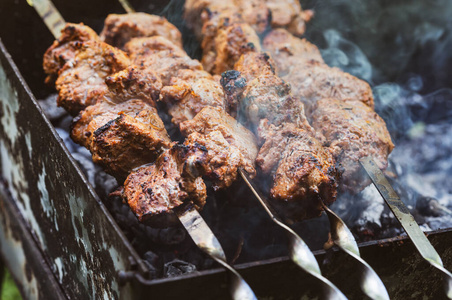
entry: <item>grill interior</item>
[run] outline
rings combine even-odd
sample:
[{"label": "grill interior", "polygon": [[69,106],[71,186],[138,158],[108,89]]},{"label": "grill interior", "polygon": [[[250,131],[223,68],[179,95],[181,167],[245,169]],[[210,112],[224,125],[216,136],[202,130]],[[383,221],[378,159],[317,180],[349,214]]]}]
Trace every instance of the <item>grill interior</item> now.
[{"label": "grill interior", "polygon": [[[345,2],[336,4],[325,1],[309,1],[302,7],[315,9],[317,16],[308,26],[307,38],[322,48],[324,57],[329,64],[338,66],[372,83],[378,112],[386,121],[396,145],[390,160],[389,175],[394,175],[391,182],[424,229],[433,230],[452,227],[450,213],[441,208],[452,209],[452,190],[446,184],[448,176],[452,173],[452,136],[451,132],[452,96],[450,77],[446,71],[452,60],[447,53],[441,53],[442,66],[432,60],[438,49],[450,44],[450,23],[440,23],[451,5],[441,11],[441,3],[412,6],[402,1],[398,3],[363,4],[359,8]],[[49,99],[41,103],[69,149],[129,240],[151,270],[151,278],[173,277],[199,270],[215,268],[215,264],[198,250],[182,228],[159,229],[139,224],[127,206],[118,199],[107,199],[107,195],[116,185],[114,180],[92,164],[89,153],[72,143],[68,137],[69,118],[55,110],[53,91],[43,85],[44,77],[41,66],[42,55],[53,39],[33,10],[23,2],[4,1],[0,6],[0,11],[15,11],[11,16],[0,18],[1,38],[37,99]],[[271,222],[243,183],[237,181],[231,189],[216,193],[210,190],[206,206],[202,214],[222,244],[227,256],[235,263],[249,263],[282,257],[287,254],[286,237]],[[332,207],[353,230],[360,243],[398,236],[402,231],[376,191],[371,187],[357,195],[341,195]],[[67,3],[63,1],[53,1],[67,21],[85,23],[99,32],[107,13],[123,13],[119,3],[106,1]],[[163,15],[180,28],[184,36],[184,47],[192,57],[199,58],[200,50],[195,38],[185,27],[181,17],[182,1],[147,3],[143,1],[132,1],[132,5],[139,11]],[[328,238],[328,222],[326,216],[291,225],[308,244],[312,250],[320,250]],[[379,27],[385,18],[396,17],[401,10],[409,12],[401,28]],[[426,6],[433,6],[423,18],[422,13]],[[326,17],[333,12],[334,17]],[[172,137],[178,138],[176,131]]]}]

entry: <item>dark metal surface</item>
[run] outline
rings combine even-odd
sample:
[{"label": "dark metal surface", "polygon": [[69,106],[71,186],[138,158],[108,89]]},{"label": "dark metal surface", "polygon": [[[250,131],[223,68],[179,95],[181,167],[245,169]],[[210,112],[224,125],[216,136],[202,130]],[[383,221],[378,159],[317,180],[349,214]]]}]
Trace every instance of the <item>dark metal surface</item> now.
[{"label": "dark metal surface", "polygon": [[[12,200],[7,194],[4,186],[0,183],[0,288],[1,294],[1,284],[3,281],[3,267],[5,266],[9,269],[12,276],[16,279],[16,283],[24,298],[31,299],[67,299],[58,283],[56,278],[47,264],[43,255],[37,246],[25,224],[24,220],[19,213]],[[2,261],[6,262],[3,265]]]}]

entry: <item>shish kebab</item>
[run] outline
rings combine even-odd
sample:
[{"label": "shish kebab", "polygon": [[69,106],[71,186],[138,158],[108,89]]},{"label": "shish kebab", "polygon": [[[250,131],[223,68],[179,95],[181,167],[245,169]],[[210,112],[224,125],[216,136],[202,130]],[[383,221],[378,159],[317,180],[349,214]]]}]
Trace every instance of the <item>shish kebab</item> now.
[{"label": "shish kebab", "polygon": [[[229,146],[219,131],[212,130],[216,139],[212,145],[220,150],[215,152],[196,142],[197,137],[203,142],[204,138],[196,132],[189,136],[192,140],[181,145],[171,142],[154,106],[155,90],[161,88],[162,83],[154,71],[146,71],[144,61],[140,60],[140,66],[133,66],[124,52],[100,41],[99,37],[89,27],[68,23],[63,30],[62,36],[49,48],[44,57],[44,68],[48,76],[46,80],[49,84],[57,77],[55,84],[59,93],[58,103],[74,115],[85,107],[74,122],[71,135],[75,141],[87,147],[92,152],[94,160],[104,166],[106,170],[121,182],[135,167],[154,162],[149,168],[143,167],[137,171],[139,183],[129,179],[131,188],[157,195],[145,203],[128,203],[141,220],[149,215],[149,205],[154,215],[169,217],[174,215],[175,206],[183,206],[177,215],[186,228],[197,245],[232,273],[231,294],[234,299],[256,299],[250,288],[237,272],[228,265],[218,241],[193,207],[201,209],[205,202],[205,185],[200,176],[205,174],[205,163],[213,159],[216,163],[215,167],[220,168],[225,161],[220,155],[230,155]],[[170,53],[178,47],[161,36],[156,36],[147,47],[141,55],[166,50]],[[175,27],[162,18],[148,15],[147,21],[156,23],[150,27],[163,29],[162,34],[174,32]],[[192,61],[178,48],[179,65],[162,66],[162,75],[188,67],[183,63]],[[248,139],[244,128],[239,125],[236,130]],[[234,126],[234,118],[225,116],[229,126]],[[182,202],[188,197],[198,201],[192,204]],[[240,164],[242,156],[236,152],[235,163]],[[145,186],[144,176],[155,190]],[[223,182],[230,183],[223,178],[216,178],[220,186]],[[200,72],[199,63],[193,63]],[[175,38],[180,42],[180,32]],[[207,72],[204,77],[211,77]],[[195,165],[187,166],[193,161]]]},{"label": "shish kebab", "polygon": [[[324,63],[317,47],[302,39],[295,37],[284,28],[274,29],[269,32],[263,32],[261,22],[257,22],[243,6],[214,0],[190,0],[185,2],[185,18],[202,39],[204,68],[215,74],[223,74],[223,84],[227,95],[229,111],[233,116],[238,112],[244,115],[246,124],[259,136],[261,148],[257,158],[257,165],[262,172],[273,175],[274,180],[271,195],[276,205],[300,206],[317,194],[329,202],[333,202],[336,196],[335,189],[331,187],[332,182],[337,181],[339,189],[358,192],[369,183],[360,173],[359,158],[371,154],[375,154],[382,169],[387,166],[387,157],[394,147],[383,120],[374,112],[372,91],[367,83],[336,68],[331,68]],[[318,179],[316,184],[308,185],[313,177],[308,170],[297,172],[286,165],[290,159],[286,151],[291,151],[296,134],[294,128],[305,131],[320,147],[316,152],[318,157],[333,156],[333,160],[324,158],[312,163],[313,171],[322,170],[324,184]],[[266,0],[253,0],[254,14],[265,16]],[[296,106],[301,106],[302,116],[294,116]],[[262,50],[259,35],[263,36],[262,47],[269,53],[259,54]],[[242,32],[239,40],[231,32]],[[286,120],[274,119],[274,115],[286,117]],[[321,207],[316,211],[311,210],[312,215],[322,211]],[[290,93],[292,100],[284,100]],[[303,212],[297,218],[304,219]],[[293,118],[304,119],[301,123]],[[309,155],[305,155],[305,160],[309,161]],[[273,12],[267,4],[267,10]],[[299,9],[298,14],[305,15]]]},{"label": "shish kebab", "polygon": [[[169,114],[172,118],[172,122],[178,126],[185,135],[189,134],[195,130],[207,132],[211,131],[211,128],[219,128],[216,124],[222,114],[224,119],[227,115],[223,110],[217,107],[216,112],[211,108],[208,109],[212,114],[205,114],[206,109],[203,110],[191,121],[180,122],[193,117],[191,113],[187,114],[187,111],[191,111],[198,108],[200,104],[205,105],[201,100],[210,95],[198,92],[201,86],[205,89],[206,83],[202,81],[198,83],[187,81],[185,81],[177,76],[169,81],[174,85],[162,88],[160,99],[166,102]],[[280,221],[276,221],[278,217],[275,213],[271,213],[272,219],[279,225],[289,232],[291,255],[292,259],[306,271],[321,281],[328,298],[335,299],[345,299],[345,297],[330,281],[321,275],[320,269],[314,256],[302,239],[294,232]],[[130,32],[130,27],[140,27],[140,22],[137,22],[138,14],[130,15],[111,15],[107,18],[105,27],[112,28],[116,26],[118,30],[111,30],[117,36],[110,36],[108,40],[121,40],[121,36],[125,32]],[[251,136],[242,135],[243,139],[236,139],[239,143],[242,152],[250,151],[250,145],[252,154],[247,156],[254,158],[256,154],[255,143]],[[246,182],[253,191],[268,212],[269,210],[268,204],[266,204],[256,191],[254,187],[250,182],[248,172]],[[242,176],[244,167],[236,166],[232,164],[230,171],[232,181],[236,178],[238,169]],[[140,202],[143,197],[143,191],[139,191],[133,195]],[[138,174],[131,174],[129,177],[137,178],[136,182],[140,182],[143,178]],[[132,47],[128,47],[128,52],[133,52],[133,48],[141,48],[137,44]],[[236,121],[229,117],[228,124],[235,124]],[[229,136],[229,140],[233,137],[227,132],[225,136]],[[216,97],[221,92],[217,90]],[[227,129],[223,127],[222,132]],[[188,105],[192,108],[187,109]],[[129,21],[133,18],[133,22]],[[224,108],[223,99],[222,104]]]},{"label": "shish kebab", "polygon": [[[292,219],[303,215],[306,206],[318,203],[318,208],[309,211],[320,211],[324,209],[329,217],[333,239],[339,247],[359,261],[363,274],[360,286],[368,296],[374,299],[388,299],[388,295],[381,281],[369,265],[359,257],[359,251],[353,237],[343,221],[321,202],[327,197],[335,195],[335,188],[331,188],[332,179],[340,179],[331,170],[335,168],[322,168],[332,161],[318,159],[322,151],[331,154],[337,162],[346,164],[345,180],[341,180],[341,189],[348,187],[359,191],[367,184],[357,172],[360,168],[358,158],[377,153],[380,165],[385,167],[393,145],[383,120],[373,110],[373,98],[368,84],[348,74],[319,62],[316,68],[306,68],[294,82],[295,88],[294,95],[298,102],[292,100],[284,81],[275,81],[274,72],[284,63],[293,70],[301,70],[312,55],[321,59],[320,53],[316,47],[298,42],[292,50],[298,51],[299,60],[284,60],[288,46],[276,40],[275,44],[281,52],[278,68],[267,67],[274,65],[267,54],[259,54],[259,48],[254,45],[261,26],[252,18],[248,19],[246,10],[215,1],[192,0],[185,3],[186,20],[193,20],[192,28],[201,30],[203,52],[203,62],[206,68],[212,70],[214,74],[224,72],[222,83],[228,96],[230,107],[245,115],[245,121],[259,136],[262,146],[256,161],[261,170],[273,176],[274,180],[271,192],[274,204],[287,215],[287,211],[292,211]],[[292,109],[301,104],[307,104],[308,113],[304,123],[294,118],[288,118],[282,122],[273,116],[279,112],[290,114]],[[312,121],[312,108],[317,108],[317,118],[321,117],[314,130],[306,120]],[[354,97],[371,103],[371,109],[362,103],[354,104]],[[231,31],[242,32],[241,40],[229,35]],[[316,152],[311,146],[316,139],[320,142]],[[267,1],[254,1],[256,8]],[[226,71],[232,67],[236,71]],[[278,31],[287,32],[283,28]]]}]

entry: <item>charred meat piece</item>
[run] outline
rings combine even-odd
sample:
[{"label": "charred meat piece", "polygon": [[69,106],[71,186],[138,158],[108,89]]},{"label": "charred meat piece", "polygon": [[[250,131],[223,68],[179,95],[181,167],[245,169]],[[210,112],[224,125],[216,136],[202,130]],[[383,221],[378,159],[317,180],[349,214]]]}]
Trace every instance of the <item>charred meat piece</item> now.
[{"label": "charred meat piece", "polygon": [[286,218],[296,221],[319,216],[323,209],[320,203],[323,199],[327,205],[336,200],[338,174],[331,153],[313,136],[312,132],[301,129],[292,123],[287,123],[277,127],[265,122],[260,126],[266,126],[265,142],[259,152],[256,162],[261,168],[264,173],[271,173],[273,177],[273,184],[270,191],[272,201]]},{"label": "charred meat piece", "polygon": [[133,38],[125,45],[124,49],[130,56],[132,60],[141,59],[145,57],[153,55],[159,52],[165,51],[169,51],[172,53],[180,55],[180,56],[187,55],[185,51],[179,46],[167,39],[158,35],[153,37]]},{"label": "charred meat piece", "polygon": [[316,46],[312,44],[305,39],[298,38],[294,36],[285,29],[275,29],[268,33],[263,40],[262,46],[265,51],[268,51],[272,58],[276,63],[279,75],[285,75],[293,68],[299,68],[300,63],[301,65],[306,60],[311,60],[320,62],[324,62],[319,50]]},{"label": "charred meat piece", "polygon": [[104,100],[90,106],[85,109],[73,120],[71,134],[71,138],[77,143],[89,149],[91,148],[91,144],[94,132],[99,128],[118,117],[120,113],[126,114],[134,117],[136,113],[148,107],[146,103],[140,100],[131,100],[120,103],[116,103],[104,98]]},{"label": "charred meat piece", "polygon": [[246,115],[249,121],[253,126],[257,126],[261,119],[268,119],[271,124],[278,125],[287,122],[295,123],[299,127],[309,127],[304,111],[303,103],[292,95],[289,85],[276,75],[265,75],[260,76],[248,83],[243,93],[241,104]]},{"label": "charred meat piece", "polygon": [[84,108],[95,103],[107,93],[108,89],[105,80],[107,76],[117,72],[126,68],[130,65],[130,61],[125,53],[105,43],[93,41],[87,41],[80,45],[77,54],[73,60],[68,61],[60,71],[59,76],[56,82],[56,88],[59,94],[58,95],[57,103],[64,108],[72,115],[76,115]]},{"label": "charred meat piece", "polygon": [[52,44],[47,50],[44,55],[43,62],[43,67],[44,71],[47,76],[45,82],[48,84],[52,84],[56,80],[59,71],[64,65],[68,61],[72,60],[76,55],[81,43],[91,40],[99,40],[98,35],[90,28],[81,23],[79,24],[67,23],[62,31],[61,37]]},{"label": "charred meat piece", "polygon": [[177,28],[163,17],[144,13],[130,13],[126,14],[111,14],[106,18],[103,30],[100,36],[103,41],[118,48],[122,49],[127,42],[136,37],[142,37],[161,36],[166,38],[180,47],[182,47],[182,39],[181,34]]},{"label": "charred meat piece", "polygon": [[158,38],[153,37],[145,39],[140,39],[138,42],[133,40],[124,47],[130,53],[133,63],[141,68],[148,68],[154,71],[161,79],[164,86],[170,85],[170,80],[177,75],[178,71],[183,69],[202,70],[202,67],[199,61],[191,59],[182,49],[175,48],[177,49],[170,48],[167,50],[159,50],[165,47],[171,46],[161,37]]},{"label": "charred meat piece", "polygon": [[276,64],[276,68],[280,77],[291,84],[293,95],[301,100],[305,104],[306,112],[309,117],[317,101],[326,98],[335,98],[343,101],[354,100],[361,101],[372,108],[374,107],[373,96],[371,89],[368,83],[349,74],[337,68],[330,67],[324,63],[319,51],[317,47],[303,39],[295,37],[285,30],[280,29],[271,31],[265,38],[263,44],[264,50],[269,51]]},{"label": "charred meat piece", "polygon": [[314,61],[307,61],[303,64],[299,64],[297,68],[293,68],[289,73],[281,78],[291,83],[293,94],[302,101],[305,105],[308,117],[310,115],[317,101],[326,98],[332,98],[344,101],[361,101],[371,109],[374,109],[374,104],[372,91],[368,83],[353,76],[337,68],[331,68],[325,64]]},{"label": "charred meat piece", "polygon": [[216,28],[215,32],[213,36],[205,36],[202,43],[203,52],[202,63],[205,70],[214,74],[220,74],[225,71],[233,69],[234,64],[238,61],[242,54],[252,51],[260,51],[260,41],[254,29],[246,23],[236,23],[230,24],[225,21],[220,27]]},{"label": "charred meat piece", "polygon": [[130,100],[119,104],[104,101],[88,107],[75,119],[72,128],[71,137],[78,143],[89,149],[93,156],[93,161],[99,164],[109,173],[117,178],[119,182],[123,181],[131,170],[143,164],[152,163],[164,149],[170,148],[172,144],[162,121],[158,115],[156,109],[140,100]]},{"label": "charred meat piece", "polygon": [[[186,0],[184,7],[185,11],[184,16],[188,26],[194,31],[198,39],[203,39],[203,36],[210,35],[215,37],[215,33],[209,32],[211,28],[218,28],[218,25],[224,22],[233,23],[243,18],[256,32],[261,33],[268,27],[270,18],[270,12],[266,4],[260,0],[254,0],[246,1],[240,0],[230,1],[208,0]],[[211,27],[208,29],[205,27]]]},{"label": "charred meat piece", "polygon": [[223,73],[220,82],[222,84],[225,94],[225,99],[227,112],[233,117],[237,117],[238,106],[240,101],[242,100],[243,92],[248,83],[260,76],[269,75],[267,76],[275,75],[275,70],[274,70],[271,58],[265,53],[259,52],[247,52],[241,56],[234,66],[234,70],[227,71]]},{"label": "charred meat piece", "polygon": [[112,99],[114,99],[121,102],[130,99],[140,99],[153,106],[155,106],[155,102],[159,99],[160,92],[163,86],[161,78],[157,74],[157,73],[149,68],[141,68],[133,64],[126,69],[107,77],[105,81],[112,95]]},{"label": "charred meat piece", "polygon": [[174,212],[178,209],[182,209],[192,201],[198,210],[204,206],[206,198],[206,187],[201,177],[193,177],[183,172],[186,159],[185,154],[187,153],[186,148],[176,145],[170,149],[163,152],[153,164],[139,168],[130,173],[125,182],[122,196],[140,221],[144,221],[148,220],[152,225],[164,227],[176,219]]},{"label": "charred meat piece", "polygon": [[[254,163],[258,150],[256,141],[253,134],[223,110],[223,109],[216,107],[205,107],[193,120],[184,122],[179,126],[183,134],[190,137],[193,133],[198,133],[201,137],[206,135],[205,139],[208,140],[212,132],[219,132],[229,145],[231,152],[238,153],[238,167],[244,168],[247,172],[253,176],[256,172],[254,165]],[[236,175],[236,169],[231,176],[235,179]],[[204,146],[210,151],[209,145]],[[227,186],[231,183],[221,183]],[[211,168],[215,168],[215,164],[209,167]],[[206,144],[199,141],[197,142],[201,144]]]},{"label": "charred meat piece", "polygon": [[195,132],[189,135],[185,140],[184,145],[195,145],[195,147],[191,147],[193,150],[188,157],[187,164],[187,172],[197,176],[203,175],[212,181],[212,186],[214,190],[216,190],[230,186],[236,179],[238,169],[243,163],[243,157],[239,151],[239,149],[229,144],[220,131],[212,131],[206,134],[202,134]]},{"label": "charred meat piece", "polygon": [[394,146],[392,142],[385,123],[374,110],[359,101],[344,102],[336,99],[322,99],[317,102],[317,106],[312,115],[312,124],[315,129],[324,135],[329,145],[330,149],[337,161],[342,167],[344,171],[340,186],[345,190],[358,192],[370,182],[365,180],[368,176],[362,176],[359,159],[365,156],[371,155],[375,160],[381,169],[387,168],[387,158]]},{"label": "charred meat piece", "polygon": [[[285,0],[263,0],[271,12],[271,28],[285,28],[293,34],[298,36],[302,35],[305,31],[305,27],[307,22],[311,19],[313,15],[313,11],[309,10],[302,10],[301,6],[299,1]],[[248,20],[245,16],[244,18],[248,23]]]},{"label": "charred meat piece", "polygon": [[172,122],[178,126],[182,122],[193,119],[200,110],[206,106],[219,107],[224,107],[224,96],[222,87],[209,73],[199,70],[192,70],[186,69],[184,70],[179,70],[174,77],[170,80],[170,84],[162,89],[161,94],[161,101],[165,102],[168,108],[168,113],[172,118]]},{"label": "charred meat piece", "polygon": [[93,161],[99,164],[110,174],[116,177],[121,183],[133,169],[142,165],[153,162],[159,155],[164,150],[171,146],[171,141],[167,133],[163,123],[154,107],[148,106],[133,116],[122,113],[116,118],[94,131],[90,150],[92,154]]}]

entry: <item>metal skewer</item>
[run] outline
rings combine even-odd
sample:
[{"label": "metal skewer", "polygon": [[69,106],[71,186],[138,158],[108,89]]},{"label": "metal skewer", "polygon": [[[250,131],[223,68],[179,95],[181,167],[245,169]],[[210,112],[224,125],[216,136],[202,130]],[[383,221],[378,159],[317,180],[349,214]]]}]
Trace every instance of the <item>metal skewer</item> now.
[{"label": "metal skewer", "polygon": [[[231,295],[234,300],[258,300],[249,286],[235,269],[227,263],[225,254],[218,240],[198,211],[190,204],[188,209],[178,214],[178,218],[189,234],[192,239],[199,248],[225,268],[229,272],[231,280],[230,287],[230,291]],[[50,0],[27,0],[28,4],[36,9],[36,10],[57,40],[61,35],[61,31],[64,27],[66,23],[61,15]],[[125,3],[130,8],[125,10],[129,13],[134,11],[127,0],[119,0],[125,9]]]},{"label": "metal skewer", "polygon": [[327,299],[347,299],[343,293],[332,283],[327,279],[321,275],[320,268],[314,255],[304,241],[288,226],[287,226],[269,204],[266,198],[254,187],[248,174],[242,169],[239,170],[241,176],[251,190],[274,222],[286,231],[289,237],[290,247],[290,257],[295,264],[308,273],[320,280],[325,291]]},{"label": "metal skewer", "polygon": [[402,226],[405,231],[423,258],[433,266],[442,272],[443,272],[445,279],[445,288],[446,294],[449,299],[452,299],[452,275],[448,270],[444,268],[441,258],[418,225],[410,213],[408,209],[394,190],[384,175],[375,162],[371,157],[365,157],[360,159],[360,162],[381,195]]},{"label": "metal skewer", "polygon": [[123,8],[127,13],[134,13],[135,11],[133,7],[131,5],[128,0],[118,0]]},{"label": "metal skewer", "polygon": [[360,257],[359,248],[351,232],[342,219],[338,216],[329,208],[322,201],[322,205],[328,217],[330,224],[330,229],[333,241],[339,248],[352,257],[358,262],[362,273],[360,285],[363,292],[372,299],[379,299],[377,300],[389,299],[388,293],[384,285],[379,277],[373,269]]},{"label": "metal skewer", "polygon": [[[362,274],[360,285],[363,292],[372,299],[378,300],[389,299],[389,296],[384,285],[379,277],[371,267],[360,257],[359,248],[352,234],[343,221],[330,209],[322,201],[322,205],[330,221],[330,229],[332,234],[333,242],[342,250],[359,262]],[[291,241],[291,257],[294,262],[304,270],[321,280],[325,283],[327,288],[331,289],[331,292],[339,293],[336,297],[345,297],[334,285],[321,275],[319,267],[312,253],[304,242],[291,228],[284,224],[271,207],[266,199],[253,186],[249,177],[244,170],[239,170],[242,177],[261,203],[274,222],[285,229],[289,234]]]},{"label": "metal skewer", "polygon": [[56,39],[57,39],[61,36],[61,32],[64,27],[66,23],[61,15],[51,1],[45,0],[26,0],[28,4],[34,8],[40,16],[46,25]]},{"label": "metal skewer", "polygon": [[227,270],[229,271],[231,283],[230,286],[230,292],[233,299],[241,300],[242,299],[257,299],[252,290],[236,270],[227,263],[225,254],[218,240],[197,210],[192,206],[177,216],[197,246],[204,252],[220,264]]}]

